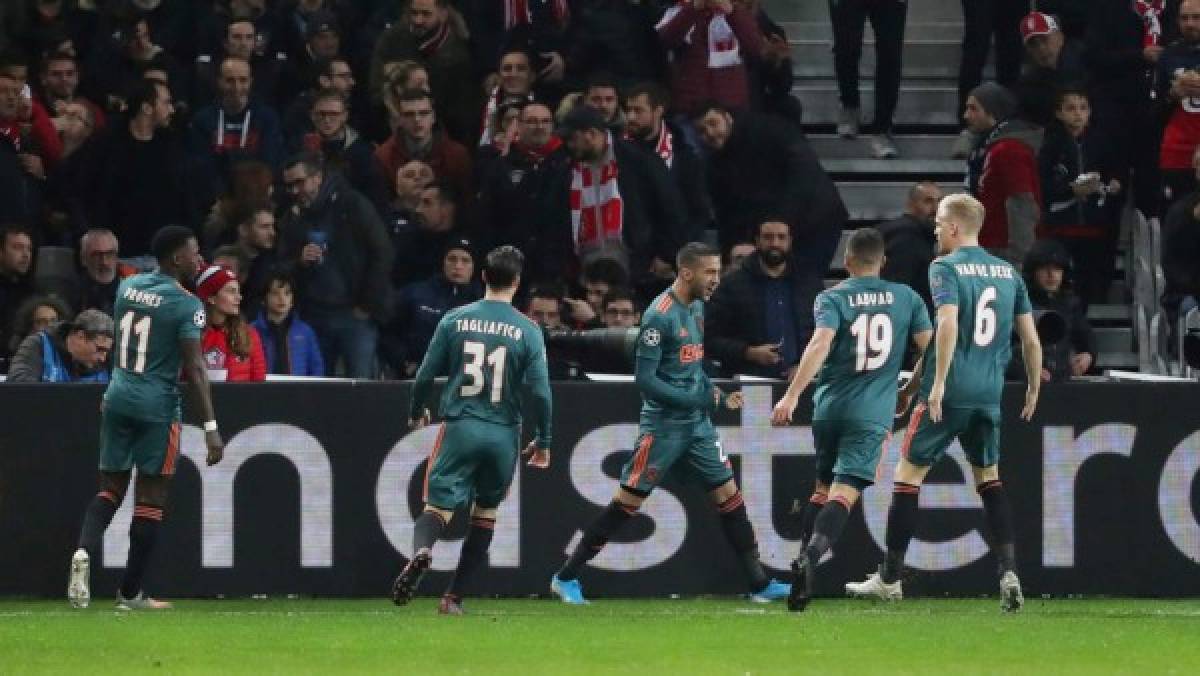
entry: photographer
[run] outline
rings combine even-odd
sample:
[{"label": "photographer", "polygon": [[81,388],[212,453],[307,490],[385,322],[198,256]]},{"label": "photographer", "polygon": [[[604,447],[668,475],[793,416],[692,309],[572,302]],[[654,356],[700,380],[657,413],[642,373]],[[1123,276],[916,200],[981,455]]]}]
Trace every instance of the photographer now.
[{"label": "photographer", "polygon": [[[1060,243],[1052,240],[1041,240],[1036,243],[1027,255],[1024,265],[1024,274],[1031,303],[1040,326],[1042,313],[1055,312],[1066,322],[1066,330],[1061,339],[1052,343],[1043,338],[1043,359],[1042,382],[1064,381],[1076,376],[1086,375],[1094,370],[1097,352],[1095,337],[1086,316],[1083,304],[1071,289],[1071,257]],[[1021,359],[1015,356],[1008,371],[1015,379],[1020,377],[1012,372],[1014,367],[1020,368]]]},{"label": "photographer", "polygon": [[109,382],[109,375],[106,364],[113,345],[114,325],[112,318],[97,309],[83,311],[71,322],[60,322],[25,338],[15,352],[6,382],[15,383]]},{"label": "photographer", "polygon": [[1056,106],[1055,121],[1047,128],[1043,145],[1038,156],[1038,162],[1042,194],[1040,235],[1060,241],[1078,264],[1077,277],[1079,294],[1085,302],[1103,302],[1112,278],[1116,252],[1115,224],[1110,222],[1110,211],[1104,208],[1108,194],[1121,192],[1121,184],[1114,179],[1106,181],[1096,169],[1096,135],[1088,130],[1091,112],[1087,93],[1081,89],[1066,88],[1059,93]]}]

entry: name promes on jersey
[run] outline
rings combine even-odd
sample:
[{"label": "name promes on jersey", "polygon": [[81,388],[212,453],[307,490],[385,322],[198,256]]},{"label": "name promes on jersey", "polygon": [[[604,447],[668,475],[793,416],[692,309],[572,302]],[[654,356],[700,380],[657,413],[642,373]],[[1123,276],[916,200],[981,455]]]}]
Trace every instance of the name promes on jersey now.
[{"label": "name promes on jersey", "polygon": [[163,303],[163,298],[158,294],[136,289],[130,287],[126,289],[123,295],[124,299],[131,302],[149,307],[158,307]]}]

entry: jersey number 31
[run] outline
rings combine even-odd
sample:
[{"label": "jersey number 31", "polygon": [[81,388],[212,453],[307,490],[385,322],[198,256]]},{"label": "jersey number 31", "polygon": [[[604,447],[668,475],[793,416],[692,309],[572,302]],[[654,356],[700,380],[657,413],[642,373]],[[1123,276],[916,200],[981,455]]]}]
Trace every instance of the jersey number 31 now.
[{"label": "jersey number 31", "polygon": [[504,381],[503,377],[506,357],[507,347],[503,345],[486,354],[486,347],[483,343],[475,341],[467,341],[463,343],[464,355],[464,374],[471,380],[460,388],[460,395],[465,398],[479,395],[485,387],[485,377],[483,369],[485,364],[492,368],[492,372],[490,392],[490,401],[495,404],[501,401]]}]

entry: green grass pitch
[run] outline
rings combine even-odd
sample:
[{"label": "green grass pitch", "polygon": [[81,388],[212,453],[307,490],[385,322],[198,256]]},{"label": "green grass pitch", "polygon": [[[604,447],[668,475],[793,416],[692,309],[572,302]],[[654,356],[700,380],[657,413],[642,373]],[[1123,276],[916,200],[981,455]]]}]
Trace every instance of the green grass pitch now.
[{"label": "green grass pitch", "polygon": [[398,609],[385,600],[267,600],[179,601],[171,612],[118,614],[108,600],[96,599],[90,609],[75,612],[63,601],[0,601],[0,673],[220,673],[574,674],[794,674],[798,673],[961,674],[990,673],[1037,674],[1196,674],[1200,664],[1200,600],[1030,600],[1021,614],[1003,615],[996,600],[907,600],[897,604],[817,599],[804,614],[791,614],[780,604],[761,606],[734,600],[600,600],[582,609],[547,600],[468,600],[468,617],[437,616],[435,600],[423,599]]}]

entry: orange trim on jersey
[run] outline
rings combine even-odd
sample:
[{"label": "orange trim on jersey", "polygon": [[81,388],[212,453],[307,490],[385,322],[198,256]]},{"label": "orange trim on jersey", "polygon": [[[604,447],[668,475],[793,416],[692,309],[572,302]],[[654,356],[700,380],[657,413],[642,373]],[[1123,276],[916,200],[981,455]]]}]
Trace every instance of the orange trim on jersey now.
[{"label": "orange trim on jersey", "polygon": [[889,430],[882,444],[880,453],[876,465],[875,479],[876,483],[880,482],[882,478],[882,459],[886,454],[892,438],[892,434]]},{"label": "orange trim on jersey", "polygon": [[427,463],[423,484],[423,501],[428,502],[429,488],[429,480],[432,468],[440,452],[445,432],[446,426],[443,422],[440,427]]},{"label": "orange trim on jersey", "polygon": [[662,299],[655,307],[658,312],[663,313],[667,312],[673,304],[673,300],[671,296],[669,295],[664,295]]},{"label": "orange trim on jersey", "polygon": [[179,422],[174,422],[171,426],[168,437],[168,443],[166,451],[166,455],[161,472],[164,475],[170,475],[174,472],[180,445],[180,438],[181,426]]},{"label": "orange trim on jersey", "polygon": [[901,448],[901,456],[908,459],[911,445],[917,429],[923,417],[927,407],[924,402],[919,402],[915,408],[910,418],[909,424],[906,430],[905,438]]},{"label": "orange trim on jersey", "polygon": [[648,434],[643,437],[635,454],[631,473],[629,478],[626,482],[626,486],[636,487],[645,468],[648,461],[648,457],[654,438],[652,434]]}]

